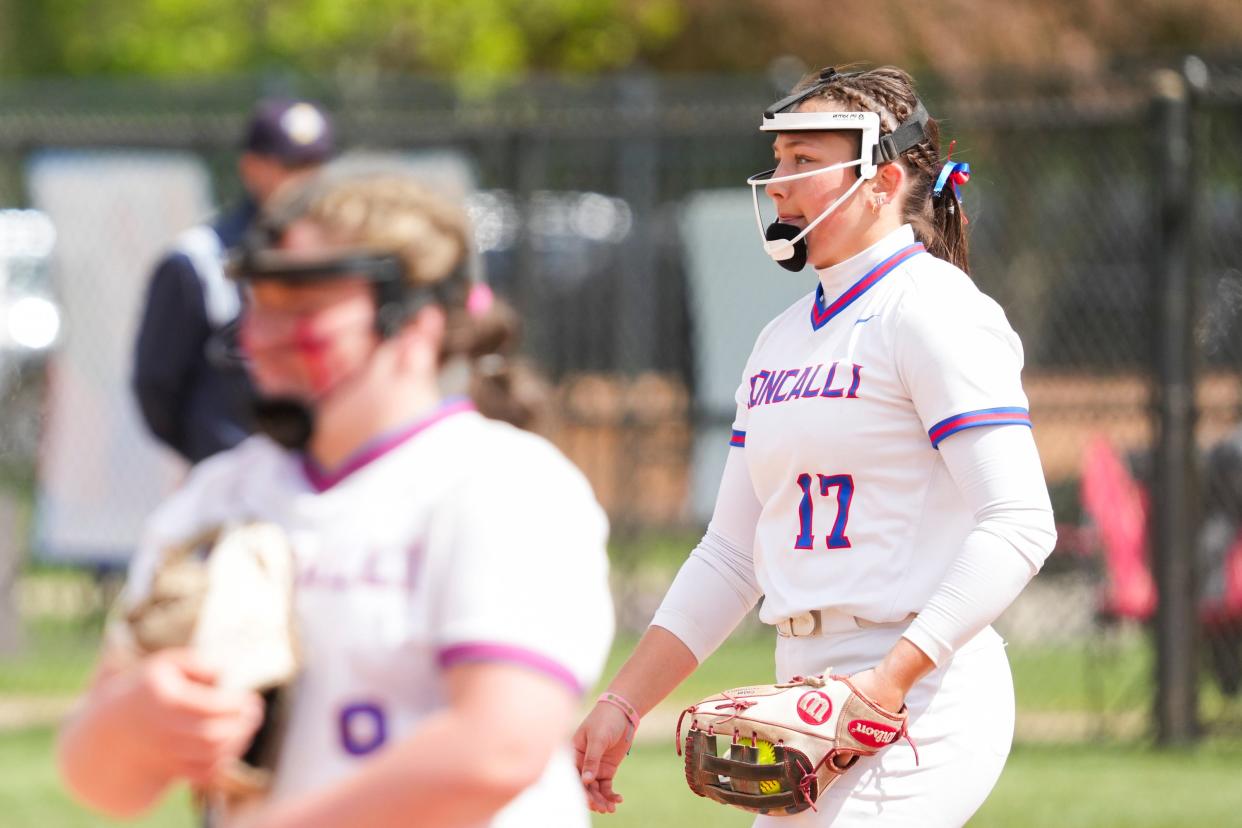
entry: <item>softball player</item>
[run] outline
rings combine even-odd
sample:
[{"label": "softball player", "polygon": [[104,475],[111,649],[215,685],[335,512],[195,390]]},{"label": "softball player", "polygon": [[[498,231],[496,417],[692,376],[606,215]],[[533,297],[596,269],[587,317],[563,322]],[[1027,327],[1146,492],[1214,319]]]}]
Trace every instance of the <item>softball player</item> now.
[{"label": "softball player", "polygon": [[776,628],[776,679],[824,673],[852,674],[855,686],[891,711],[907,704],[918,756],[903,743],[858,763],[810,809],[795,816],[757,818],[756,825],[960,826],[975,812],[999,777],[1013,737],[1013,686],[1001,639],[989,626],[1038,570],[1056,541],[1052,513],[1020,380],[1022,348],[999,306],[978,291],[968,276],[958,185],[966,182],[968,167],[941,158],[938,128],[918,100],[908,74],[890,67],[843,75],[825,69],[765,112],[760,129],[772,135],[777,167],[749,180],[772,199],[778,220],[760,231],[766,252],[791,271],[810,263],[818,275],[816,289],[764,327],[741,378],[730,451],[711,524],[675,579],[645,636],[574,737],[580,770],[594,811],[612,811],[621,800],[612,783],[638,716],[651,709],[713,651],[762,596],[761,620]]},{"label": "softball player", "polygon": [[[589,817],[567,742],[580,692],[596,680],[610,642],[613,618],[606,573],[606,519],[584,479],[549,442],[479,413],[464,391],[467,362],[492,391],[477,400],[513,408],[514,399],[502,399],[506,317],[484,288],[470,286],[463,267],[469,242],[464,215],[407,178],[391,175],[336,175],[330,170],[268,215],[275,245],[246,258],[238,271],[250,291],[241,337],[254,379],[271,403],[263,413],[269,430],[289,446],[261,434],[200,465],[153,517],[127,583],[125,604],[141,600],[162,550],[230,520],[261,520],[284,528],[296,562],[295,610],[303,661],[269,801],[243,821],[247,827],[368,825],[587,826]],[[143,810],[179,777],[204,784],[246,746],[259,718],[256,697],[213,687],[213,668],[184,651],[162,651],[134,665],[116,647],[110,649],[80,711],[64,729],[60,752],[63,775],[80,799],[119,816]]]}]

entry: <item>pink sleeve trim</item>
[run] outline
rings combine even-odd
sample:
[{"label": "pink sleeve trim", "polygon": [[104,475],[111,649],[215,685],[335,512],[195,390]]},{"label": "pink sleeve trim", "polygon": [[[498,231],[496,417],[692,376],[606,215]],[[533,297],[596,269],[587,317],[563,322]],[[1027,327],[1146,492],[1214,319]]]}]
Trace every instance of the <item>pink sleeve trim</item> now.
[{"label": "pink sleeve trim", "polygon": [[480,642],[468,642],[450,646],[441,650],[438,655],[438,663],[442,670],[462,663],[482,661],[503,661],[534,669],[564,684],[575,694],[581,695],[585,689],[570,670],[558,662],[540,653],[519,646],[504,644]]}]

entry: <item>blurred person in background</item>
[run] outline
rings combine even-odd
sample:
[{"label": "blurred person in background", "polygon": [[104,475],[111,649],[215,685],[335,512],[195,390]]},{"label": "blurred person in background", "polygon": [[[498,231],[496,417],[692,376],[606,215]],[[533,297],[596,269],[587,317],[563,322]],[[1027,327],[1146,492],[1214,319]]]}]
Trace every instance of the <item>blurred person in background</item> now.
[{"label": "blurred person in background", "polygon": [[144,419],[153,435],[192,464],[237,444],[253,431],[251,408],[255,392],[242,366],[228,355],[235,349],[236,324],[242,300],[237,285],[226,277],[224,267],[228,251],[240,245],[260,209],[281,187],[314,171],[334,154],[333,126],[322,109],[311,102],[273,98],[259,102],[250,117],[237,167],[244,190],[242,203],[210,224],[193,227],[182,234],[156,267],[150,280],[136,344],[132,385]]},{"label": "blurred person in background", "polygon": [[[962,826],[982,804],[1003,770],[1014,732],[1015,695],[1003,641],[990,625],[1037,573],[1056,542],[1053,515],[1022,387],[1023,348],[1000,307],[969,279],[964,217],[957,190],[970,170],[942,153],[938,123],[926,113],[907,72],[885,67],[841,75],[830,69],[809,77],[764,113],[761,129],[774,138],[776,169],[751,177],[761,243],[772,258],[794,272],[809,262],[819,276],[816,288],[764,328],[742,375],[729,454],[711,522],[666,595],[649,628],[574,737],[581,773],[593,810],[611,813],[621,801],[613,782],[636,728],[633,719],[653,709],[716,649],[762,596],[761,620],[774,628],[776,681],[829,673],[847,676],[857,692],[888,711],[908,710],[910,741],[854,763],[809,809],[795,815],[757,817],[755,826]],[[774,202],[777,220],[764,230],[757,188]]]},{"label": "blurred person in background", "polygon": [[59,753],[63,778],[80,799],[111,815],[133,815],[150,806],[172,782],[185,778],[206,789],[245,747],[260,718],[256,695],[217,686],[213,667],[184,648],[138,654],[121,620],[149,594],[158,563],[210,528],[231,521],[263,521],[281,527],[294,550],[294,618],[301,658],[269,800],[241,817],[245,828],[456,826],[588,828],[589,816],[568,743],[582,692],[598,679],[614,626],[605,555],[607,520],[584,477],[547,441],[521,429],[533,412],[511,358],[517,345],[517,316],[469,274],[470,233],[464,211],[404,173],[350,172],[342,160],[280,195],[264,210],[262,247],[246,252],[234,268],[249,294],[239,330],[242,351],[264,402],[263,431],[193,468],[186,483],[153,514],[109,630],[92,687],[62,732]]}]

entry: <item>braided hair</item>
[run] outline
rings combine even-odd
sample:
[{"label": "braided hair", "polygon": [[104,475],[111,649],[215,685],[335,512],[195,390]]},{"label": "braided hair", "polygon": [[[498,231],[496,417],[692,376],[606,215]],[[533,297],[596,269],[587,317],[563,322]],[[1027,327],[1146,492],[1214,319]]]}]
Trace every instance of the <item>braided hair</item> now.
[{"label": "braided hair", "polygon": [[[967,237],[965,231],[965,218],[954,187],[945,187],[937,198],[931,195],[945,160],[940,156],[940,130],[936,119],[929,118],[926,127],[926,139],[902,153],[899,161],[906,169],[910,183],[904,207],[903,220],[911,225],[918,240],[922,242],[931,254],[949,262],[969,274]],[[838,75],[807,100],[821,99],[836,102],[850,111],[870,111],[880,116],[882,134],[890,134],[913,113],[918,103],[913,78],[906,72],[896,67],[886,66],[869,70]],[[810,74],[798,83],[793,92],[809,89],[821,82],[818,74]]]}]

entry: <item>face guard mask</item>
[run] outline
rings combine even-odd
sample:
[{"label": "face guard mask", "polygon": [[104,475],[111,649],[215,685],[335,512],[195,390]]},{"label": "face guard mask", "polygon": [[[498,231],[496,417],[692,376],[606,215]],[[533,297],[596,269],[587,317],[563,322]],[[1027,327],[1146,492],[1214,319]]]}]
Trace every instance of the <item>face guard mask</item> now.
[{"label": "face guard mask", "polygon": [[[464,304],[469,285],[462,271],[433,286],[421,288],[411,285],[405,277],[403,264],[397,256],[364,252],[344,252],[314,259],[277,250],[245,251],[230,266],[233,277],[243,282],[277,281],[292,285],[307,285],[350,278],[363,279],[371,284],[374,300],[373,328],[382,340],[395,334],[406,320],[427,304]],[[309,442],[314,430],[314,403],[344,378],[329,368],[322,355],[335,335],[357,328],[360,317],[329,308],[300,318],[263,317],[263,335],[257,335],[244,318],[241,327],[241,352],[252,359],[267,358],[297,360],[299,372],[308,378],[314,393],[311,400],[293,394],[256,398],[253,412],[257,429],[288,449],[303,450]],[[243,311],[262,315],[264,311]]]},{"label": "face guard mask", "polygon": [[[856,159],[805,172],[776,177],[774,169],[762,172],[748,178],[758,228],[765,252],[784,269],[796,272],[803,269],[807,261],[807,235],[851,196],[864,181],[874,177],[880,164],[894,161],[904,152],[925,139],[928,114],[919,101],[912,115],[890,135],[880,135],[880,116],[873,112],[795,112],[796,106],[829,86],[839,75],[830,67],[821,72],[818,81],[808,89],[790,95],[771,105],[763,114],[760,132],[788,132],[853,130],[860,134],[859,155]],[[803,229],[775,220],[765,229],[759,205],[758,191],[761,186],[798,180],[849,167],[858,167],[857,180]]]}]

